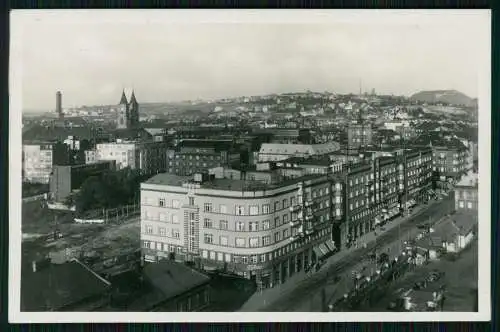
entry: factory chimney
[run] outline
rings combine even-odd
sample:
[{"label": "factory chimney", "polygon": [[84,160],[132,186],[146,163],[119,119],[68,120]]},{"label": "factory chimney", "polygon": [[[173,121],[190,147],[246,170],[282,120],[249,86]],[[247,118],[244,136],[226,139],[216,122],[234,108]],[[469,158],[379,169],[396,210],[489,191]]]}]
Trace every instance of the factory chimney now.
[{"label": "factory chimney", "polygon": [[59,119],[61,119],[63,118],[62,105],[62,95],[60,91],[57,91],[56,94],[56,111],[58,115]]}]

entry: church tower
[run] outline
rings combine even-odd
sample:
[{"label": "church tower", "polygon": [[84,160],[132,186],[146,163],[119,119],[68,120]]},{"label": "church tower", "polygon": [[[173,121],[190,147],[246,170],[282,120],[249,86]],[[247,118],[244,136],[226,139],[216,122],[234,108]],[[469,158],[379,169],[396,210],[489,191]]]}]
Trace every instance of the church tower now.
[{"label": "church tower", "polygon": [[125,129],[129,127],[130,120],[129,111],[129,107],[126,96],[125,97],[125,93],[123,90],[122,95],[118,106],[117,113],[117,129]]},{"label": "church tower", "polygon": [[130,126],[134,128],[138,127],[139,123],[139,105],[136,99],[134,91],[132,91],[130,102],[128,106],[130,118]]}]

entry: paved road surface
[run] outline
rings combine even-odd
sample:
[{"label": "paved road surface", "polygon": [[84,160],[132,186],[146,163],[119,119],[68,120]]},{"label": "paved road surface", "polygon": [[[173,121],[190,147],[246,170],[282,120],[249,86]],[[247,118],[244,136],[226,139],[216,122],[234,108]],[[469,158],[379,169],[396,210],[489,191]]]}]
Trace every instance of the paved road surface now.
[{"label": "paved road surface", "polygon": [[444,277],[438,283],[446,285],[446,299],[444,303],[443,311],[458,311],[469,312],[474,311],[474,302],[476,293],[478,286],[478,243],[476,238],[471,245],[463,251],[455,261],[444,258],[432,262],[427,265],[419,267],[413,271],[408,273],[402,278],[390,285],[384,295],[369,307],[365,307],[359,308],[363,311],[385,311],[390,301],[395,299],[395,291],[401,288],[409,289],[418,281],[423,281],[430,271],[435,269],[445,272]]},{"label": "paved road surface", "polygon": [[[309,277],[299,276],[278,287],[286,286],[278,295],[273,294],[266,299],[264,293],[259,300],[259,294],[254,295],[257,299],[240,309],[242,311],[273,311],[277,312],[290,311],[321,311],[321,290],[325,289],[327,302],[334,302],[336,298],[341,297],[352,284],[350,276],[352,270],[358,270],[366,264],[365,256],[376,247],[390,255],[399,253],[401,242],[409,237],[414,237],[418,232],[416,226],[430,219],[436,221],[448,213],[453,209],[452,195],[441,201],[435,202],[428,206],[422,207],[406,220],[401,221],[399,226],[394,227],[377,237],[376,241],[368,244],[367,248],[358,249],[344,255],[338,254],[330,258],[329,263],[318,272]],[[334,284],[333,277],[339,275],[343,276],[341,282]]]}]

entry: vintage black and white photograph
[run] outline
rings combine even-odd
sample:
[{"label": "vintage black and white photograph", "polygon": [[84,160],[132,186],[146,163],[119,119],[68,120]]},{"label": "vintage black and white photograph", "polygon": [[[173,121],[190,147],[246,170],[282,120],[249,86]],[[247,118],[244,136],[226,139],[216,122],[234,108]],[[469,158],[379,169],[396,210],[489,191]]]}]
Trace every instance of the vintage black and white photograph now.
[{"label": "vintage black and white photograph", "polygon": [[297,321],[429,320],[490,320],[490,12],[482,10],[440,11],[167,11],[55,11],[13,11],[11,16],[10,195],[10,319],[14,321],[244,321],[281,320]]}]

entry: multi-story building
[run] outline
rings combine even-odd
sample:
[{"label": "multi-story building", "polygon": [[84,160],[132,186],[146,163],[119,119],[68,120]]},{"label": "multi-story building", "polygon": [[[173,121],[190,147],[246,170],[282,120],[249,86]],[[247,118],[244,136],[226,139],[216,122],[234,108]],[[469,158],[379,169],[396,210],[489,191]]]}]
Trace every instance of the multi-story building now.
[{"label": "multi-story building", "polygon": [[267,143],[263,143],[260,149],[258,158],[259,162],[269,162],[285,160],[291,157],[308,157],[331,154],[340,150],[340,144],[336,142],[326,142],[328,143],[316,144],[289,144]]},{"label": "multi-story building", "polygon": [[[211,177],[207,178],[198,174],[192,177],[163,174],[156,175],[141,185],[141,237],[145,258],[155,261],[160,257],[167,257],[171,259],[199,261],[205,269],[221,268],[250,278],[255,277],[263,286],[276,285],[336,248],[341,248],[357,240],[360,236],[373,230],[376,225],[393,217],[417,202],[424,194],[431,180],[431,149],[414,151],[403,151],[385,156],[364,156],[363,160],[345,165],[330,164],[326,173],[322,164],[319,172],[299,172],[294,176],[284,176],[280,169],[241,171],[219,168],[212,171]],[[298,163],[293,168],[302,168],[297,160],[290,160]]]},{"label": "multi-story building", "polygon": [[331,234],[331,184],[325,175],[314,175],[269,183],[247,180],[220,178],[212,178],[208,181],[203,181],[201,176],[195,178],[170,174],[158,174],[141,185],[141,239],[146,260],[155,260],[162,257],[184,261],[195,261],[206,270],[218,268],[250,278],[254,278],[265,288],[285,281],[290,276],[308,266],[326,251],[335,249]]},{"label": "multi-story building", "polygon": [[300,169],[304,171],[300,174],[328,174],[332,172],[340,172],[343,168],[344,162],[330,158],[330,156],[322,155],[318,156],[314,156],[310,158],[305,158],[293,157],[285,160],[279,161],[275,163],[276,167],[283,169]]},{"label": "multi-story building", "polygon": [[432,182],[432,152],[429,148],[419,150],[396,150],[379,154],[373,153],[365,156],[363,160],[346,165],[342,173],[334,175],[344,188],[344,200],[341,233],[341,246],[350,244],[362,235],[372,231],[376,225],[383,223],[420,202],[428,199],[430,189]]},{"label": "multi-story building", "polygon": [[97,162],[98,162],[97,150],[86,150],[85,152],[84,150],[85,159],[85,163],[87,164],[91,164]]},{"label": "multi-story building", "polygon": [[274,128],[270,129],[261,129],[253,132],[252,134],[257,135],[264,135],[268,134],[272,136],[271,143],[286,144],[312,144],[314,140],[310,129],[281,128]]},{"label": "multi-story building", "polygon": [[350,150],[354,150],[371,145],[373,142],[373,129],[371,123],[364,123],[363,121],[359,121],[356,123],[350,123],[347,129],[348,149]]},{"label": "multi-story building", "polygon": [[438,174],[440,180],[444,181],[448,179],[459,179],[466,171],[466,147],[457,145],[452,146],[451,145],[447,146],[435,146],[433,150],[434,162],[433,161],[434,166],[433,167],[434,171]]},{"label": "multi-story building", "polygon": [[458,179],[467,172],[467,147],[459,140],[449,136],[443,137],[438,134],[428,135],[423,135],[411,144],[417,146],[432,147],[433,153],[433,169],[440,181],[446,181],[452,179],[456,180]]},{"label": "multi-story building", "polygon": [[49,183],[53,165],[67,165],[71,164],[70,152],[67,145],[59,142],[31,142],[23,144],[22,150],[23,148],[22,159],[23,181],[41,183]]},{"label": "multi-story building", "polygon": [[75,190],[80,188],[83,182],[88,178],[92,176],[97,176],[109,170],[114,170],[115,161],[104,161],[91,164],[71,165],[61,166],[57,165],[53,166],[53,171],[50,178],[50,188],[51,198],[57,202],[61,202]]},{"label": "multi-story building", "polygon": [[210,168],[228,166],[240,160],[240,152],[237,145],[233,144],[231,140],[207,140],[187,139],[181,141],[175,148],[167,151],[167,172],[180,175],[190,175],[199,172],[207,172]]},{"label": "multi-story building", "polygon": [[[115,161],[117,170],[118,170],[128,167],[140,170],[146,174],[156,174],[166,170],[166,160],[167,144],[164,142],[157,142],[133,140],[124,140],[118,139],[114,142],[102,143],[96,145],[96,161]],[[88,152],[87,157],[92,156]]]},{"label": "multi-story building", "polygon": [[469,214],[478,214],[478,174],[471,172],[462,178],[455,186],[455,210],[460,213]]}]

